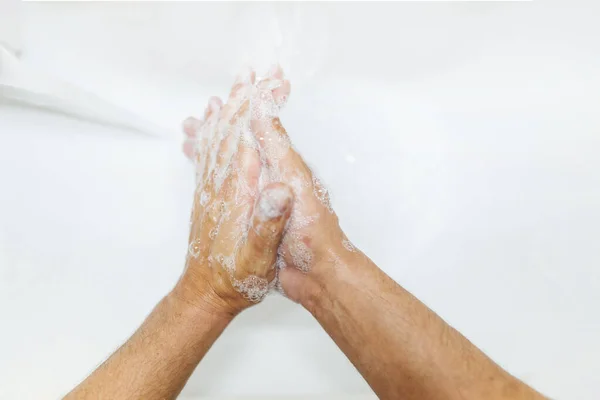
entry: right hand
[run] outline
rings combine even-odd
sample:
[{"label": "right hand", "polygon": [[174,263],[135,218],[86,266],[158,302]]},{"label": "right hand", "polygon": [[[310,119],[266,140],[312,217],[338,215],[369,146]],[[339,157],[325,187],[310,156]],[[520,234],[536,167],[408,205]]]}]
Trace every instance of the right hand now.
[{"label": "right hand", "polygon": [[201,308],[210,307],[209,311],[233,316],[264,298],[277,274],[275,267],[278,248],[293,205],[293,195],[291,189],[282,182],[274,182],[259,188],[261,165],[258,149],[238,140],[240,120],[250,120],[248,102],[240,101],[238,94],[254,83],[251,75],[247,80],[235,84],[228,101],[225,105],[217,98],[211,98],[202,121],[189,118],[184,124],[184,129],[190,138],[184,145],[184,152],[196,161],[197,184],[192,212],[187,262],[186,268],[174,291],[176,297]]}]

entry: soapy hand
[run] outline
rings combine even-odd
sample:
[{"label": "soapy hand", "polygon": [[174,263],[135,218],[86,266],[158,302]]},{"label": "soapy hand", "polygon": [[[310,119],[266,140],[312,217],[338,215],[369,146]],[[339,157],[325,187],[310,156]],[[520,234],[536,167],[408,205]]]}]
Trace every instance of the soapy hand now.
[{"label": "soapy hand", "polygon": [[[350,257],[354,257],[357,251],[348,240],[339,226],[338,219],[332,208],[328,191],[292,146],[290,139],[279,118],[279,112],[290,94],[290,83],[285,79],[281,69],[276,67],[263,79],[256,81],[253,71],[238,80],[232,91],[228,104],[221,109],[229,117],[240,103],[240,109],[250,112],[242,114],[234,114],[232,122],[238,133],[219,139],[229,149],[228,140],[246,144],[240,148],[248,152],[247,147],[254,149],[259,156],[260,165],[254,164],[254,176],[258,181],[259,188],[274,184],[284,184],[292,190],[294,199],[291,215],[277,253],[278,288],[293,300],[300,301],[309,291],[313,293],[323,274],[330,273],[335,265]],[[203,133],[198,131],[198,121],[189,117],[184,124],[184,130],[188,136],[184,146],[184,153],[197,164],[211,164],[211,157],[207,152],[194,150],[206,146],[208,142]],[[213,100],[212,106],[216,113],[219,108],[219,103]],[[220,151],[217,159],[231,157]],[[210,119],[213,114],[210,109],[206,117]]]},{"label": "soapy hand", "polygon": [[228,102],[224,107],[218,98],[211,98],[202,121],[187,119],[183,127],[190,137],[183,148],[187,155],[195,159],[197,167],[197,186],[194,198],[186,269],[174,291],[180,297],[201,307],[209,307],[211,312],[225,312],[234,315],[252,304],[262,300],[275,280],[277,250],[293,205],[293,192],[284,182],[258,186],[261,170],[260,156],[258,150],[244,141],[239,121],[248,118],[248,102],[240,101],[239,92],[243,91],[253,78],[248,76],[248,81],[235,84]]}]

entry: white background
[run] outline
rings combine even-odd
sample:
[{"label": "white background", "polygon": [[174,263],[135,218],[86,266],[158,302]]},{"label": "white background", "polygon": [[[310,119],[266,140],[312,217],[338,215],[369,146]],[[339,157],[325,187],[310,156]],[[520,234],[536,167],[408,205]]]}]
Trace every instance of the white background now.
[{"label": "white background", "polygon": [[[148,3],[26,4],[22,15],[23,61],[83,87],[164,127],[163,138],[152,138],[7,104],[0,104],[0,399],[57,398],[70,389],[127,338],[174,283],[183,268],[194,174],[179,150],[179,121],[190,114],[200,115],[209,94],[225,95],[236,70],[248,62],[264,66],[277,58],[290,73],[294,90],[282,119],[295,143],[332,190],[334,206],[349,237],[392,277],[409,289],[509,371],[555,399],[599,399],[600,344],[600,130],[600,8],[597,3],[541,2],[529,3],[185,4]],[[367,385],[309,314],[282,297],[274,296],[236,319],[195,372],[184,392],[186,396],[319,394],[325,396],[370,393]]]}]

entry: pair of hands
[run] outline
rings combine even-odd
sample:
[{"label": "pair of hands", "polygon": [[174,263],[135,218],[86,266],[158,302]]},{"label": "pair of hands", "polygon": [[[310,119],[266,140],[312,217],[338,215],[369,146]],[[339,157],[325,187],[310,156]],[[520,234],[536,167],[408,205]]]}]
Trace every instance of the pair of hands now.
[{"label": "pair of hands", "polygon": [[279,67],[274,67],[264,79],[257,79],[252,70],[238,77],[225,104],[216,97],[211,98],[201,121],[191,117],[184,121],[184,131],[187,137],[183,147],[184,153],[196,164],[197,184],[194,199],[186,269],[173,292],[186,301],[214,312],[234,315],[263,299],[269,290],[276,288],[293,300],[305,304],[322,289],[322,281],[344,257],[351,257],[355,250],[341,230],[330,203],[328,192],[295,150],[278,116],[290,93],[290,84]]},{"label": "pair of hands", "polygon": [[541,395],[507,373],[421,302],[400,286],[351,245],[341,230],[325,189],[294,149],[277,115],[290,93],[290,85],[280,69],[274,69],[266,78],[259,80],[250,72],[235,83],[226,104],[215,98],[211,99],[203,120],[187,119],[183,127],[188,136],[183,150],[196,164],[197,176],[186,269],[173,291],[161,301],[139,329],[118,351],[66,397],[70,399],[175,399],[196,366],[233,317],[244,309],[262,300],[271,288],[277,288],[309,310],[382,399],[544,399]]}]

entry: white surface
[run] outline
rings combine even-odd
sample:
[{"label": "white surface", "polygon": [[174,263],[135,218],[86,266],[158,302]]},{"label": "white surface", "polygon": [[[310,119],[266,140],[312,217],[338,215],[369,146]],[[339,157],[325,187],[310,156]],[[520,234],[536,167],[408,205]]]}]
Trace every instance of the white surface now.
[{"label": "white surface", "polygon": [[124,110],[118,108],[114,105],[84,91],[77,87],[43,72],[43,67],[32,68],[27,62],[22,62],[15,52],[7,45],[0,44],[0,99],[6,101],[36,108],[42,111],[48,111],[58,113],[73,118],[89,121],[115,128],[133,130],[140,133],[157,137],[165,137],[167,130],[163,128],[158,128]]},{"label": "white surface", "polygon": [[[296,28],[286,31],[279,55],[296,81],[284,121],[298,147],[332,189],[335,207],[350,238],[392,276],[439,313],[508,370],[556,399],[594,399],[600,397],[597,374],[600,369],[600,250],[597,242],[600,237],[600,84],[599,5],[561,7],[541,2],[510,4],[306,4],[302,5],[162,4],[26,4],[23,58],[165,126],[176,126],[187,114],[200,114],[210,93],[224,95],[238,63],[269,53],[250,39],[269,35],[275,13]],[[177,140],[156,140],[16,107],[0,105],[0,307],[0,399],[54,398],[65,392],[127,338],[180,274],[186,247],[188,213],[192,190],[192,170],[179,153]],[[277,296],[241,315],[216,344],[186,387],[186,396],[368,393],[368,387],[307,313]],[[308,21],[316,22],[309,45],[297,37]],[[290,52],[292,37],[301,53]]]},{"label": "white surface", "polygon": [[21,28],[22,2],[18,0],[0,0],[0,43],[10,47],[14,51],[19,51],[21,48]]}]

